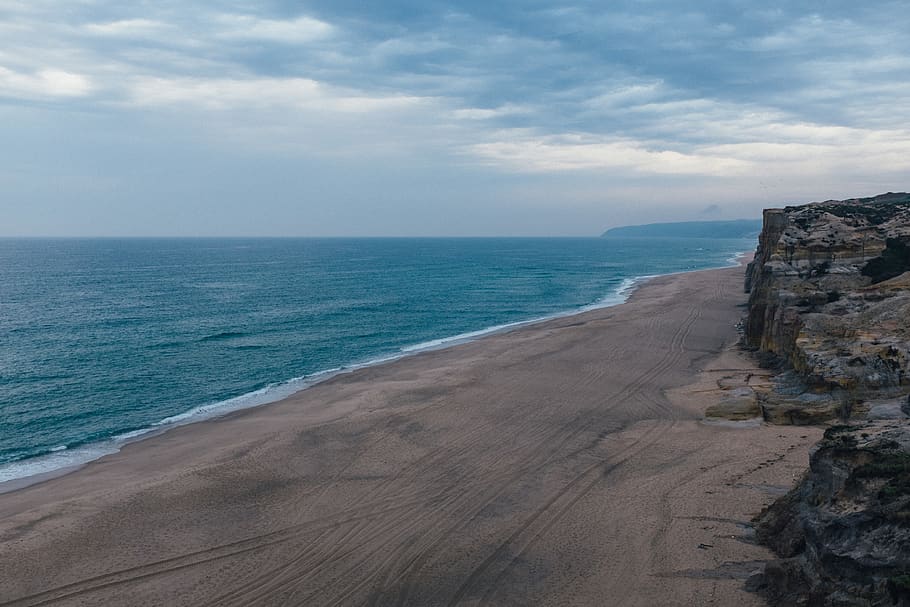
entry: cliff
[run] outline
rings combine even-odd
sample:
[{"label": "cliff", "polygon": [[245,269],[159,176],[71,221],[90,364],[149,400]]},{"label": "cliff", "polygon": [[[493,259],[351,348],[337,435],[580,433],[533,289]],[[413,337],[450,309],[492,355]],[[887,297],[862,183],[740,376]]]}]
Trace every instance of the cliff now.
[{"label": "cliff", "polygon": [[819,423],[839,417],[846,423],[831,427],[811,457],[809,472],[794,490],[761,513],[756,520],[756,537],[780,556],[750,583],[775,605],[844,606],[896,605],[910,607],[910,374],[910,194],[887,194],[871,198],[823,202],[766,211],[755,259],[748,265],[745,288],[750,294],[748,315],[744,324],[744,341],[766,363],[782,368],[773,386],[757,396],[765,421],[780,423]]},{"label": "cliff", "polygon": [[[771,422],[812,423],[837,415],[848,417],[853,409],[875,399],[898,396],[910,392],[910,266],[910,194],[887,194],[870,198],[826,202],[766,210],[755,258],[747,268],[745,287],[750,294],[748,316],[744,325],[745,342],[766,357],[786,364],[796,372],[789,379],[791,385],[780,391],[789,397],[765,407],[765,415]],[[802,383],[802,391],[792,385],[795,379]]]}]

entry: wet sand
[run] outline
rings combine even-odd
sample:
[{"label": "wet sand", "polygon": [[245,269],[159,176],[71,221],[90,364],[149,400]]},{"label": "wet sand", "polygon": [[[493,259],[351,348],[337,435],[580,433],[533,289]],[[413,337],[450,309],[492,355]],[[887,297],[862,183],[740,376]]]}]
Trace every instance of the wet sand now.
[{"label": "wet sand", "polygon": [[66,476],[0,496],[0,605],[738,605],[761,605],[759,598],[742,590],[743,581],[769,553],[749,542],[748,520],[801,475],[818,429],[703,423],[702,412],[718,397],[717,378],[754,364],[732,349],[744,300],[741,267],[661,277],[642,286],[626,304],[559,319],[338,376],[280,402],[175,430],[132,445]]}]

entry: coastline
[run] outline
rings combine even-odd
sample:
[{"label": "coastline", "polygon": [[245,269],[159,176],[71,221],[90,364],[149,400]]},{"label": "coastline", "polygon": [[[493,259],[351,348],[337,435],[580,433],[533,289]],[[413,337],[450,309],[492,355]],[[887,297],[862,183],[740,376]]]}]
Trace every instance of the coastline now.
[{"label": "coastline", "polygon": [[238,411],[274,404],[336,376],[391,362],[428,351],[447,348],[556,319],[568,317],[625,303],[636,289],[650,280],[659,277],[740,266],[749,252],[735,252],[727,261],[729,265],[661,274],[642,275],[624,279],[615,291],[588,305],[543,316],[480,329],[403,347],[397,353],[385,354],[363,361],[354,361],[343,366],[324,370],[270,384],[260,389],[221,401],[201,405],[163,419],[151,425],[100,441],[79,445],[74,448],[63,445],[52,453],[0,465],[0,495],[69,474],[94,461],[119,452],[127,445],[152,438],[184,425],[211,421]]},{"label": "coastline", "polygon": [[245,604],[277,601],[426,604],[526,604],[529,600],[595,605],[606,596],[627,596],[626,604],[762,604],[758,598],[742,591],[742,581],[768,553],[748,541],[748,520],[800,474],[815,432],[804,428],[720,427],[699,421],[717,376],[734,364],[749,364],[731,350],[742,299],[739,269],[696,271],[649,280],[622,305],[564,317],[331,378],[282,401],[174,429],[85,466],[71,474],[0,496],[0,536],[10,548],[0,559],[11,582],[0,590],[0,600],[19,605],[53,602]]}]

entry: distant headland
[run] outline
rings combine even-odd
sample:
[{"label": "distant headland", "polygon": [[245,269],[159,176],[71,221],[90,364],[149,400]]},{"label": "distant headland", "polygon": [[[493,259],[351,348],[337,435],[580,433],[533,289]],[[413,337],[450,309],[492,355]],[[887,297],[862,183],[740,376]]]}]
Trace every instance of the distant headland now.
[{"label": "distant headland", "polygon": [[748,238],[757,237],[762,227],[762,219],[737,219],[718,221],[696,221],[657,223],[616,227],[609,229],[601,235],[604,237],[677,237],[700,238]]}]

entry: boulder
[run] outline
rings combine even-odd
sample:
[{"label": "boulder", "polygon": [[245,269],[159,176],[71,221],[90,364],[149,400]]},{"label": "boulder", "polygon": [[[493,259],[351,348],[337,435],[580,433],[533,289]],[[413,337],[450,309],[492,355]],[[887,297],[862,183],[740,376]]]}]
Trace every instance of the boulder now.
[{"label": "boulder", "polygon": [[739,387],[728,391],[717,404],[708,407],[704,413],[707,418],[723,419],[733,421],[743,421],[762,417],[762,410],[755,392],[751,387]]}]

